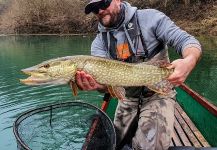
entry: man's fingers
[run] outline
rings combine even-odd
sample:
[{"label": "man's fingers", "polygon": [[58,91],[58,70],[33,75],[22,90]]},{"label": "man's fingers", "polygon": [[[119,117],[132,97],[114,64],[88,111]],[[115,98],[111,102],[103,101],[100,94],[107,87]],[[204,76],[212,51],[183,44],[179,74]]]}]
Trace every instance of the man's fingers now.
[{"label": "man's fingers", "polygon": [[169,81],[173,81],[178,79],[178,77],[176,71],[175,71],[167,78]]},{"label": "man's fingers", "polygon": [[181,76],[176,72],[174,72],[174,73],[170,75],[167,79],[169,82],[170,80],[170,84],[171,83],[175,86],[177,87],[178,86],[184,82],[184,78]]},{"label": "man's fingers", "polygon": [[105,86],[98,83],[96,81],[92,76],[88,74],[83,71],[77,71],[76,76],[76,82],[80,90],[86,90],[88,91],[101,89],[99,90],[106,90],[106,87]]},{"label": "man's fingers", "polygon": [[175,65],[171,64],[170,64],[165,68],[170,69],[174,69],[175,67]]},{"label": "man's fingers", "polygon": [[87,80],[86,82],[84,78],[85,78],[85,73],[82,71],[77,71],[76,76],[76,82],[80,90],[85,90],[87,86],[88,82],[87,84]]},{"label": "man's fingers", "polygon": [[81,81],[82,89],[84,90],[88,90],[92,89],[91,85],[90,84],[88,79],[87,79],[89,75],[88,76],[85,72],[81,72],[80,76],[81,74]]},{"label": "man's fingers", "polygon": [[88,74],[87,79],[91,87],[94,88],[96,85],[96,81],[89,75]]},{"label": "man's fingers", "polygon": [[76,81],[78,86],[81,90],[90,90],[97,89],[98,84],[96,82],[93,78],[93,77],[88,74],[87,74],[83,71],[77,71],[76,77]]}]

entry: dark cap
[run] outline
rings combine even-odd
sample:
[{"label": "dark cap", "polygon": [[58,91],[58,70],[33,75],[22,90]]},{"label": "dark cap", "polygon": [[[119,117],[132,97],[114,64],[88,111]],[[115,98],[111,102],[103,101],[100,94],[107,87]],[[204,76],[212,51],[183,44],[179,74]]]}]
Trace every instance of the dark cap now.
[{"label": "dark cap", "polygon": [[106,4],[106,5],[110,4],[112,0],[90,0],[90,1],[85,7],[85,14],[89,14],[91,11],[92,13],[92,11],[95,7],[97,5],[102,4]]},{"label": "dark cap", "polygon": [[85,14],[89,14],[91,12],[95,5],[97,5],[97,3],[99,3],[104,0],[90,0],[90,1],[85,7]]}]

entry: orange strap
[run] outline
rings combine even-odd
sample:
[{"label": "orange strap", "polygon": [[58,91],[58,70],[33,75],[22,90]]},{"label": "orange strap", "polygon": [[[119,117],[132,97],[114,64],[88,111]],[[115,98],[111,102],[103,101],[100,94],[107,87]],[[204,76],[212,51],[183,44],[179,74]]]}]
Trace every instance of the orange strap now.
[{"label": "orange strap", "polygon": [[122,60],[129,58],[131,55],[128,43],[121,43],[123,44],[118,44],[117,47],[117,57],[120,59],[124,59]]}]

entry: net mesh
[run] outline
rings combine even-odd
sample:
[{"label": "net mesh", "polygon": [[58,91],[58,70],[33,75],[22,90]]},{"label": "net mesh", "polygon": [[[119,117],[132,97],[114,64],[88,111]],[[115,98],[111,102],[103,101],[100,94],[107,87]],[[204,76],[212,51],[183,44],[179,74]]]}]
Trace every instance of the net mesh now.
[{"label": "net mesh", "polygon": [[67,102],[36,109],[29,111],[23,114],[15,121],[14,126],[14,133],[17,140],[18,145],[18,149],[38,149],[36,150],[45,149],[76,150],[78,149],[89,150],[108,150],[115,149],[115,144],[116,140],[114,127],[111,121],[106,114],[96,107],[92,105],[86,103],[80,102]]}]

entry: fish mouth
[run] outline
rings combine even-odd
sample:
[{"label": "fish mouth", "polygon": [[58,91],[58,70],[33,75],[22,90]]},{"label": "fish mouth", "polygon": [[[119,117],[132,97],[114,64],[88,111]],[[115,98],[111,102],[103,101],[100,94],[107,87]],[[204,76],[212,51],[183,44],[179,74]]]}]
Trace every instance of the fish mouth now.
[{"label": "fish mouth", "polygon": [[20,82],[27,85],[39,85],[46,84],[45,81],[45,80],[34,78],[36,77],[31,76],[25,79],[20,79]]},{"label": "fish mouth", "polygon": [[20,79],[20,82],[27,85],[40,85],[47,84],[49,81],[48,77],[47,79],[46,76],[42,73],[40,73],[24,69],[22,70],[21,70],[24,74],[29,75],[29,77],[25,79]]}]

